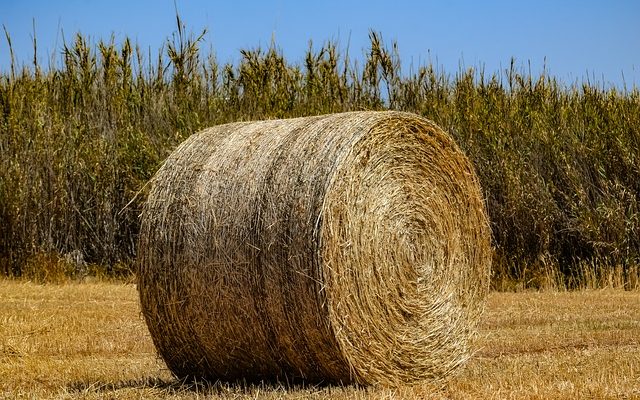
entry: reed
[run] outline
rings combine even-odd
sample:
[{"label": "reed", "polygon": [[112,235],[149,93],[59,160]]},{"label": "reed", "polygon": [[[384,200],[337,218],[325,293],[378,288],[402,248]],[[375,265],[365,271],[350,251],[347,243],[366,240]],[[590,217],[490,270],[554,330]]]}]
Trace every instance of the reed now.
[{"label": "reed", "polygon": [[509,280],[536,287],[547,278],[549,267],[575,283],[581,264],[600,270],[621,266],[624,286],[636,281],[640,254],[640,91],[636,88],[612,88],[590,80],[566,84],[545,72],[533,74],[514,61],[504,72],[472,68],[449,72],[430,64],[402,68],[397,44],[386,45],[380,34],[371,32],[370,45],[358,62],[335,43],[312,44],[299,61],[288,61],[274,42],[268,49],[244,49],[237,64],[221,64],[200,50],[204,36],[189,34],[180,20],[178,31],[157,54],[149,54],[127,39],[118,44],[111,39],[91,43],[80,33],[62,48],[61,62],[45,69],[35,62],[22,67],[12,56],[11,70],[0,72],[0,271],[9,275],[21,275],[26,264],[40,253],[65,255],[78,250],[87,263],[106,266],[130,264],[135,255],[141,208],[146,195],[145,185],[171,151],[189,135],[205,127],[233,121],[296,117],[346,111],[392,109],[412,112],[432,120],[451,134],[475,166],[486,197],[493,236],[495,282]]}]

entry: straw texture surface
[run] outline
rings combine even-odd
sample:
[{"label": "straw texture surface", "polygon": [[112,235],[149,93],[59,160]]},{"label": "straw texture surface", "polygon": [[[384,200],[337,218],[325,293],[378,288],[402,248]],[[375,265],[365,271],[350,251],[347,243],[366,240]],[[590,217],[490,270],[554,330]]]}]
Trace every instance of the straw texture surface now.
[{"label": "straw texture surface", "polygon": [[425,380],[442,381],[469,357],[471,339],[488,290],[490,269],[490,232],[479,185],[471,165],[452,140],[432,122],[412,114],[397,112],[354,112],[313,117],[228,124],[209,128],[191,136],[172,153],[154,177],[143,215],[138,250],[138,287],[143,313],[155,345],[170,369],[178,376],[219,380],[303,379],[307,381],[394,385]]}]

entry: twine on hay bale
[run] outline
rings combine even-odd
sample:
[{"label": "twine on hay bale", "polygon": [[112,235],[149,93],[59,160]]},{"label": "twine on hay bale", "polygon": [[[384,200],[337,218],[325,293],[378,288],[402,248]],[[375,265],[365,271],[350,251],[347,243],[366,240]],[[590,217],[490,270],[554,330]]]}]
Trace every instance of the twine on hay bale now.
[{"label": "twine on hay bale", "polygon": [[469,357],[469,344],[488,289],[490,266],[490,233],[479,184],[469,161],[450,138],[432,122],[412,114],[397,112],[354,112],[313,117],[228,124],[209,128],[191,136],[174,151],[156,174],[143,212],[138,251],[138,287],[143,313],[157,350],[176,376],[220,380],[303,379],[307,381],[394,385],[422,380],[442,381]]}]

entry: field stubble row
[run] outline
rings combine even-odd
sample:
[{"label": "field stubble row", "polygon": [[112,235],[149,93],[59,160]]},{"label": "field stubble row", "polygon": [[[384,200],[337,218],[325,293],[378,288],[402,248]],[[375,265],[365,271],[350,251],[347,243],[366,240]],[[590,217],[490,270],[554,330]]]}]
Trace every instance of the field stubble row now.
[{"label": "field stubble row", "polygon": [[185,385],[175,381],[155,353],[152,343],[140,314],[135,286],[130,284],[97,282],[56,285],[40,285],[24,281],[0,280],[0,397],[75,398],[199,398],[204,395],[220,399],[259,398],[397,399],[408,398],[490,398],[534,399],[563,398],[640,398],[640,291],[607,290],[566,292],[491,293],[480,328],[476,353],[463,370],[442,389],[422,385],[396,388],[318,387],[288,387],[278,384],[249,385],[218,383],[208,386]]}]

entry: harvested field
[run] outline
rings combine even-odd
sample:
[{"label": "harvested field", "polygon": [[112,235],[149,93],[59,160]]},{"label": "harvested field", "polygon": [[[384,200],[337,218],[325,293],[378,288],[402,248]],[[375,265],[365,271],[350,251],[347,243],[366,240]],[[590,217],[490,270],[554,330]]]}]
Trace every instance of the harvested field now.
[{"label": "harvested field", "polygon": [[282,385],[239,385],[217,384],[207,387],[181,385],[173,379],[164,365],[157,357],[140,313],[135,286],[121,283],[76,283],[60,285],[38,285],[28,282],[1,280],[0,285],[0,397],[111,399],[165,398],[186,399],[193,398],[234,399],[250,398],[273,399],[327,398],[332,399],[475,398],[500,399],[597,398],[640,398],[640,292],[615,290],[564,292],[490,293],[485,314],[481,321],[479,343],[481,349],[458,375],[439,391],[420,385],[395,389],[343,387],[303,387],[287,388]]}]

